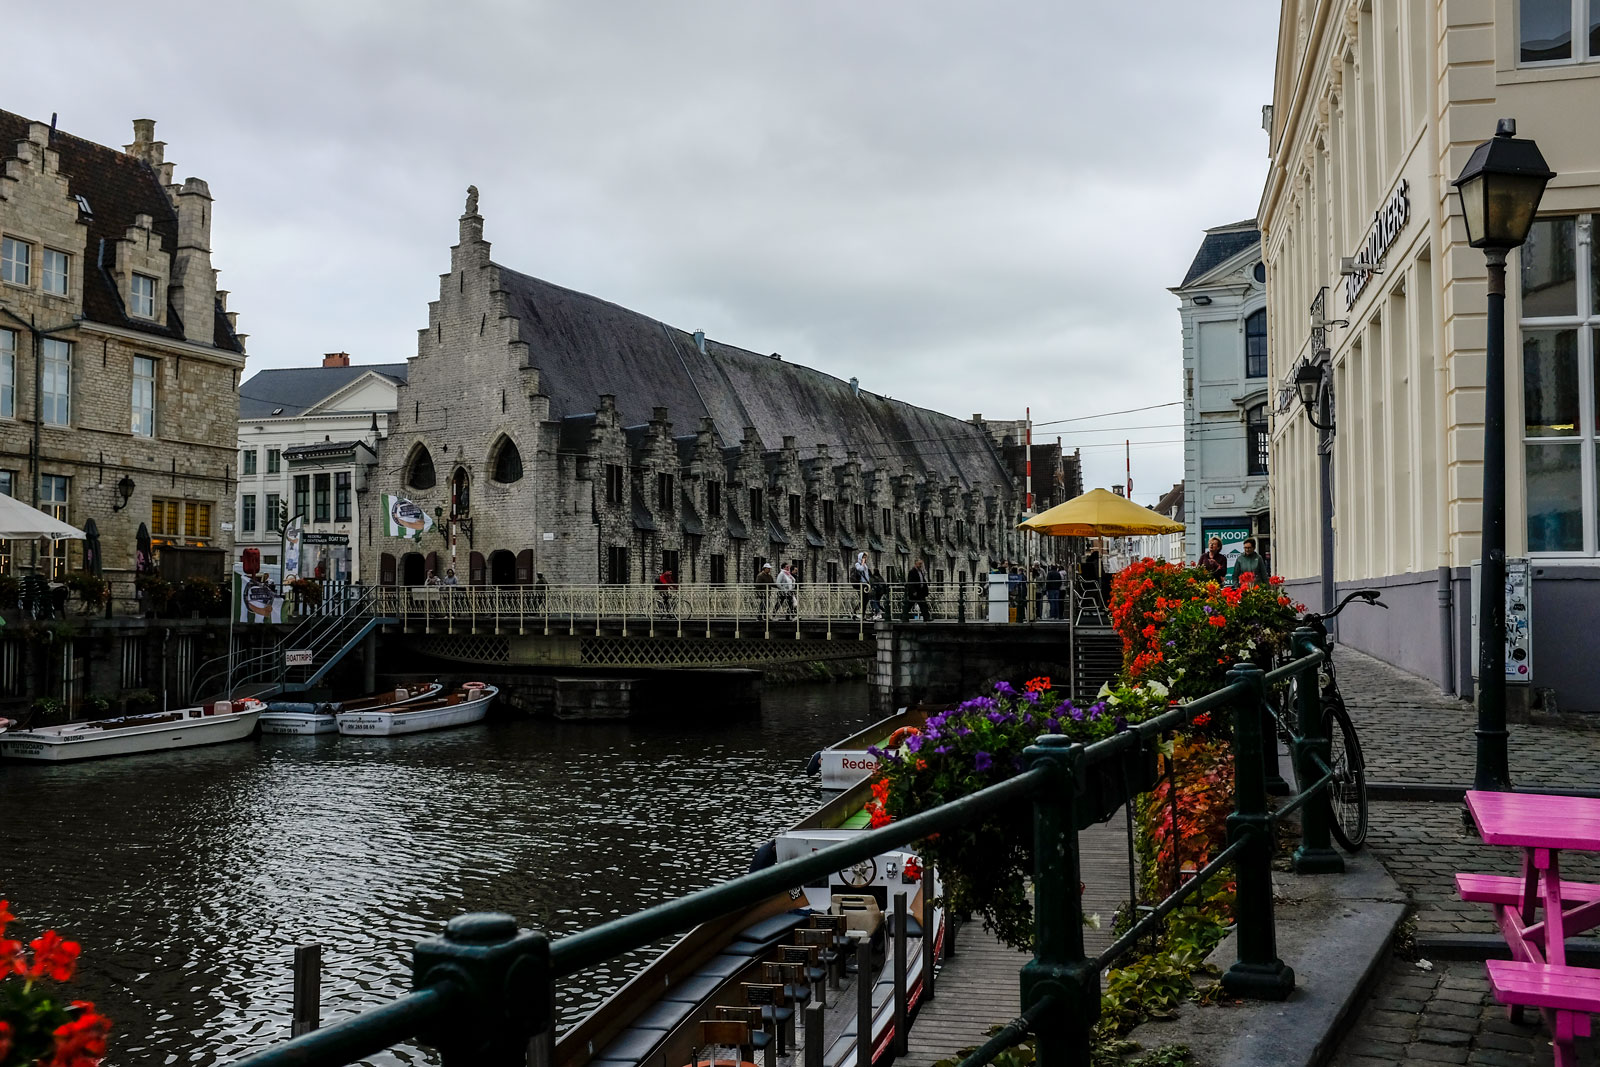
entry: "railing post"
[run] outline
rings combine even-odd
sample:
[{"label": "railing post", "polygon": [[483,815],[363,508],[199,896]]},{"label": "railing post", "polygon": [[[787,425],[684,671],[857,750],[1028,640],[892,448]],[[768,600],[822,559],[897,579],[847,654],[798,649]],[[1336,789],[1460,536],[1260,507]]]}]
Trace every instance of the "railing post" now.
[{"label": "railing post", "polygon": [[[810,1004],[804,1010],[803,1039],[804,1037],[803,1060],[805,1067],[823,1067],[825,1048],[825,1007],[821,1004]],[[770,1066],[773,1061],[773,1045],[769,1044],[766,1053],[766,1063]]]},{"label": "railing post", "polygon": [[[1325,764],[1330,761],[1330,741],[1323,733],[1322,713],[1318,667],[1314,666],[1297,677],[1297,737],[1292,745],[1297,778],[1302,788],[1321,779],[1324,773],[1315,756]],[[1292,858],[1293,871],[1300,874],[1341,873],[1346,869],[1342,856],[1332,847],[1330,831],[1331,817],[1329,790],[1338,786],[1331,782],[1320,796],[1310,799],[1302,810],[1302,839]],[[1322,648],[1314,630],[1304,626],[1296,630],[1291,641],[1291,654],[1297,657]]]},{"label": "railing post", "polygon": [[[935,994],[935,974],[937,941],[935,935],[935,890],[933,870],[931,865],[923,868],[921,882],[923,909],[920,918],[923,935],[922,955],[923,965],[923,997],[925,1001],[933,1001]],[[947,911],[947,923],[950,916]]]},{"label": "railing post", "polygon": [[895,1032],[893,1047],[896,1055],[904,1055],[907,1051],[909,1015],[908,1006],[907,921],[909,915],[906,892],[898,892],[893,896],[893,998],[893,1013]]},{"label": "railing post", "polygon": [[291,1037],[319,1029],[320,1023],[321,945],[296,946],[293,955],[293,977]]},{"label": "railing post", "polygon": [[1245,838],[1236,866],[1236,930],[1237,960],[1221,978],[1222,987],[1231,995],[1270,1000],[1283,1000],[1294,990],[1294,973],[1276,955],[1271,862],[1274,837],[1262,764],[1261,708],[1265,695],[1264,673],[1257,664],[1239,663],[1228,672],[1228,684],[1245,682],[1245,692],[1234,701],[1235,812],[1227,818],[1230,842]]},{"label": "railing post", "polygon": [[1277,725],[1264,689],[1262,698],[1258,705],[1263,742],[1261,756],[1265,789],[1270,796],[1288,796],[1294,791],[1282,775],[1279,760]]},{"label": "railing post", "polygon": [[857,966],[856,978],[857,984],[857,994],[856,1067],[872,1067],[874,1046],[872,1027],[873,1016],[872,993],[874,984],[871,974],[871,948],[869,938],[863,934],[855,939],[854,949]]},{"label": "railing post", "polygon": [[413,988],[418,990],[443,985],[455,986],[460,1007],[418,1037],[440,1051],[442,1067],[521,1067],[526,1063],[530,1040],[554,1024],[549,1016],[552,982],[548,941],[542,933],[518,930],[514,917],[496,912],[460,915],[449,922],[442,937],[431,938],[416,944],[413,962]]},{"label": "railing post", "polygon": [[967,586],[965,582],[958,584],[957,623],[965,623],[967,620],[966,616],[967,610],[966,600]]},{"label": "railing post", "polygon": [[1042,1067],[1090,1064],[1090,1034],[1101,1012],[1099,972],[1084,955],[1079,857],[1075,815],[1076,784],[1082,769],[1083,747],[1061,736],[1044,736],[1023,752],[1031,768],[1045,764],[1052,774],[1034,799],[1035,958],[1021,969],[1021,1007],[1026,1011],[1047,996],[1055,998],[1055,1006],[1036,1024],[1036,1062]]}]

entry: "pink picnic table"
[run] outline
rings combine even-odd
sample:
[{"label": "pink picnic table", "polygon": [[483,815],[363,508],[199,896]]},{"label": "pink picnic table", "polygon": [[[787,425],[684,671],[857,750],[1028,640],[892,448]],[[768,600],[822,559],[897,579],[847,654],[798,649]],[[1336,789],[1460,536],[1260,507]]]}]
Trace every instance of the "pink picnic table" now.
[{"label": "pink picnic table", "polygon": [[1563,850],[1600,851],[1600,799],[1552,795],[1468,791],[1465,800],[1485,843],[1520,848],[1523,854],[1521,877],[1458,873],[1457,884],[1462,899],[1493,903],[1497,922],[1511,950],[1513,960],[1487,962],[1496,997],[1516,1010],[1524,1005],[1541,1008],[1554,1034],[1555,1062],[1559,1067],[1575,1063],[1574,1037],[1591,1035],[1589,1014],[1600,1010],[1600,970],[1567,966],[1565,938],[1600,925],[1600,885],[1561,881],[1559,853]]}]

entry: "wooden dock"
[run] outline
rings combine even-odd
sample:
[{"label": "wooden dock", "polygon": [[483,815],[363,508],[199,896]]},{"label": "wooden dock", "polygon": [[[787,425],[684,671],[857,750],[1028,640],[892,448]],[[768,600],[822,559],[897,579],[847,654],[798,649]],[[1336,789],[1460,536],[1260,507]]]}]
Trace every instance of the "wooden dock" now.
[{"label": "wooden dock", "polygon": [[[921,1005],[910,1028],[908,1053],[896,1059],[896,1067],[925,1067],[985,1041],[989,1028],[1009,1022],[1020,1013],[1020,969],[1032,956],[1005,946],[976,922],[962,927],[957,938],[957,954],[939,967],[934,999]],[[1110,929],[1114,911],[1129,895],[1125,817],[1120,814],[1107,823],[1090,828],[1080,835],[1080,855],[1085,886],[1084,911],[1100,915],[1101,928],[1084,930],[1086,951],[1094,955],[1112,944]]]}]

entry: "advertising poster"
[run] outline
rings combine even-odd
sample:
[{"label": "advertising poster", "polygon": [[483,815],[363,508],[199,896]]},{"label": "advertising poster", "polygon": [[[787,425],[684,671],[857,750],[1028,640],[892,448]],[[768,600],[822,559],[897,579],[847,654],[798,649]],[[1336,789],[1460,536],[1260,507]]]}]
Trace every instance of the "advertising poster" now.
[{"label": "advertising poster", "polygon": [[384,495],[383,499],[386,513],[386,519],[388,536],[409,539],[420,542],[422,535],[433,527],[433,519],[418,505],[408,498]]},{"label": "advertising poster", "polygon": [[282,572],[282,583],[285,587],[300,579],[301,555],[304,521],[304,516],[296,516],[284,528],[284,560]]},{"label": "advertising poster", "polygon": [[249,577],[236,570],[233,575],[234,619],[241,624],[273,622],[283,622],[283,601],[264,573]]},{"label": "advertising poster", "polygon": [[1210,538],[1215,537],[1221,539],[1221,549],[1227,559],[1227,563],[1230,573],[1243,549],[1243,542],[1252,536],[1248,525],[1233,527],[1208,527],[1204,530],[1205,538],[1199,549],[1200,554],[1204,552],[1209,543]]}]

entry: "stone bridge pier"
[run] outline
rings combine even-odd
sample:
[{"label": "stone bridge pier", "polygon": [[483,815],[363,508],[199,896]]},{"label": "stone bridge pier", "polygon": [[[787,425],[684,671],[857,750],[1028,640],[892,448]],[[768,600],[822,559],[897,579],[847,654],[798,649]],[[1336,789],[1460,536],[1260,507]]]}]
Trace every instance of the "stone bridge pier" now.
[{"label": "stone bridge pier", "polygon": [[920,703],[954,703],[979,694],[998,681],[1050,676],[1057,687],[1071,688],[1073,676],[1073,628],[1064,622],[1012,623],[908,622],[878,626],[876,658],[871,675],[875,708],[886,716],[899,708]]}]

